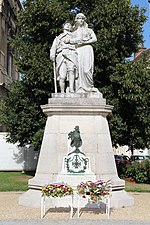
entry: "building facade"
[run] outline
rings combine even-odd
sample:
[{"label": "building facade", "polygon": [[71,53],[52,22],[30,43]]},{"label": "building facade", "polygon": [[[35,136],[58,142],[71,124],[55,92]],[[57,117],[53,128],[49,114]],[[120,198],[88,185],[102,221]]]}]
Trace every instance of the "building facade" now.
[{"label": "building facade", "polygon": [[[6,96],[10,86],[13,80],[18,80],[19,77],[16,65],[15,66],[14,60],[15,50],[11,47],[10,43],[10,39],[15,35],[17,35],[18,30],[16,25],[17,15],[18,11],[22,8],[21,4],[19,0],[0,0],[0,96]],[[0,125],[0,132],[5,131],[6,131],[6,126],[1,124]]]},{"label": "building facade", "polygon": [[144,44],[142,44],[139,48],[138,52],[135,52],[134,55],[134,62],[135,62],[141,59],[145,56],[148,56],[146,57],[150,58],[150,48],[148,48],[144,47]]},{"label": "building facade", "polygon": [[15,53],[13,48],[11,47],[9,42],[12,36],[16,35],[17,34],[16,17],[19,10],[21,10],[21,4],[19,0],[0,0],[0,94],[5,95],[7,94],[7,89],[8,91],[9,87],[13,80],[17,80],[18,78],[18,72],[14,62],[14,57],[13,57]]},{"label": "building facade", "polygon": [[[16,24],[17,18],[17,13],[23,8],[19,0],[0,0],[0,96],[7,96],[11,83],[15,80],[19,79],[18,71],[14,61],[14,57],[16,53],[15,50],[11,46],[9,41],[13,36],[18,34],[18,29]],[[38,158],[38,152],[36,152],[32,149],[28,147],[20,148],[16,144],[8,143],[6,139],[8,133],[5,125],[0,124],[0,156],[1,154],[0,161],[0,171],[30,171],[35,170]]]}]

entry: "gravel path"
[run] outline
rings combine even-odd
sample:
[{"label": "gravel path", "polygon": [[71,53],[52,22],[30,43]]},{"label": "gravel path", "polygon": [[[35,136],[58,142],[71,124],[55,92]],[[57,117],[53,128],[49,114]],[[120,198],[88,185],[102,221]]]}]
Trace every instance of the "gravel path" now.
[{"label": "gravel path", "polygon": [[70,214],[66,211],[53,211],[48,210],[44,218],[40,220],[40,209],[30,208],[18,205],[19,197],[22,193],[20,192],[0,192],[0,225],[58,225],[114,225],[150,225],[150,193],[129,193],[134,197],[135,201],[134,206],[125,208],[115,209],[111,211],[110,219],[108,220],[104,212],[100,212],[96,210],[91,212],[92,211],[82,211],[81,214],[80,219],[77,219],[77,215],[76,211],[71,221],[69,218]]}]

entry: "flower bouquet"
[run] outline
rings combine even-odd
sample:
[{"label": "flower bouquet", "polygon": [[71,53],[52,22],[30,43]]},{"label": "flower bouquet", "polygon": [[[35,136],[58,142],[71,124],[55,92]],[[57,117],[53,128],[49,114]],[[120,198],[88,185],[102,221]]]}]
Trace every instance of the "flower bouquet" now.
[{"label": "flower bouquet", "polygon": [[82,195],[83,198],[86,198],[86,195],[89,195],[90,196],[90,200],[94,203],[95,202],[97,202],[102,199],[101,197],[106,195],[110,195],[112,189],[112,185],[110,180],[109,180],[106,182],[102,181],[104,180],[99,180],[95,182],[90,181],[84,182],[86,183],[82,182],[81,181],[80,185],[77,186],[78,194]]},{"label": "flower bouquet", "polygon": [[49,184],[42,187],[42,196],[53,197],[63,197],[68,195],[72,195],[73,193],[73,188],[67,184],[61,183],[56,183],[52,184]]}]

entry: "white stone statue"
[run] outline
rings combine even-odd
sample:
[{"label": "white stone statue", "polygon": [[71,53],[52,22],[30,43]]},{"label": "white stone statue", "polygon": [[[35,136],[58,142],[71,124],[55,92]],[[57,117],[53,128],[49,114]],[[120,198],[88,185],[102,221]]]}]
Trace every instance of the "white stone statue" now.
[{"label": "white stone statue", "polygon": [[[50,58],[54,63],[54,70],[55,70],[56,67],[56,71],[53,72],[56,73],[56,78],[55,79],[59,80],[59,82],[61,93],[64,93],[65,91],[65,81],[68,80],[69,80],[69,92],[74,92],[75,90],[75,79],[77,75],[77,58],[74,44],[70,44],[68,40],[70,40],[72,26],[70,22],[66,22],[63,26],[63,33],[54,39],[52,46],[50,50]],[[56,62],[56,66],[55,68],[55,64]]]},{"label": "white stone statue", "polygon": [[[93,30],[89,28],[86,22],[85,23],[86,18],[83,13],[76,14],[75,21],[74,30],[75,31],[71,32],[72,26],[70,22],[66,22],[63,26],[64,32],[54,39],[50,52],[50,58],[54,63],[54,69],[56,64],[56,75],[60,85],[61,93],[65,93],[65,81],[69,79],[69,92],[83,93],[92,92],[99,92],[97,88],[94,87],[93,77],[94,65],[94,55],[93,48],[91,44],[97,41],[96,35]],[[54,73],[55,75],[55,70]]]},{"label": "white stone statue", "polygon": [[74,31],[71,36],[70,43],[75,45],[78,58],[78,78],[76,82],[76,91],[77,93],[88,92],[98,92],[98,88],[94,88],[93,80],[94,60],[94,56],[93,47],[90,45],[98,40],[97,39],[95,34],[93,30],[89,28],[88,27],[87,23],[85,22],[86,18],[83,13],[80,13],[76,15],[75,20]]}]

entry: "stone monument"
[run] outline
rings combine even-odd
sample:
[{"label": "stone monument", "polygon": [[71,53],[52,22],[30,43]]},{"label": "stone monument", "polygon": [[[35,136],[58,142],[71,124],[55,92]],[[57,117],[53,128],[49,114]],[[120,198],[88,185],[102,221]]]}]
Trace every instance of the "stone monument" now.
[{"label": "stone monument", "polygon": [[[68,22],[64,24],[64,32],[54,40],[51,51],[50,56],[54,64],[55,88],[55,92],[48,100],[48,104],[41,106],[43,111],[47,116],[47,120],[35,177],[28,182],[29,190],[20,197],[20,204],[31,207],[40,207],[41,186],[50,183],[63,181],[75,187],[81,182],[90,181],[95,181],[100,179],[111,180],[113,190],[111,200],[111,207],[115,208],[129,206],[133,205],[134,201],[124,190],[125,186],[125,182],[118,177],[113,152],[109,128],[106,116],[110,113],[113,107],[107,104],[101,93],[94,86],[93,80],[94,58],[93,47],[90,45],[97,40],[94,31],[88,27],[85,16],[81,12],[75,16],[74,30],[71,32],[71,26]],[[67,207],[69,203],[65,200],[58,201],[51,198],[49,201],[49,207]],[[59,81],[60,93],[57,93],[57,80]],[[69,87],[66,85],[68,79],[69,81]]]}]

